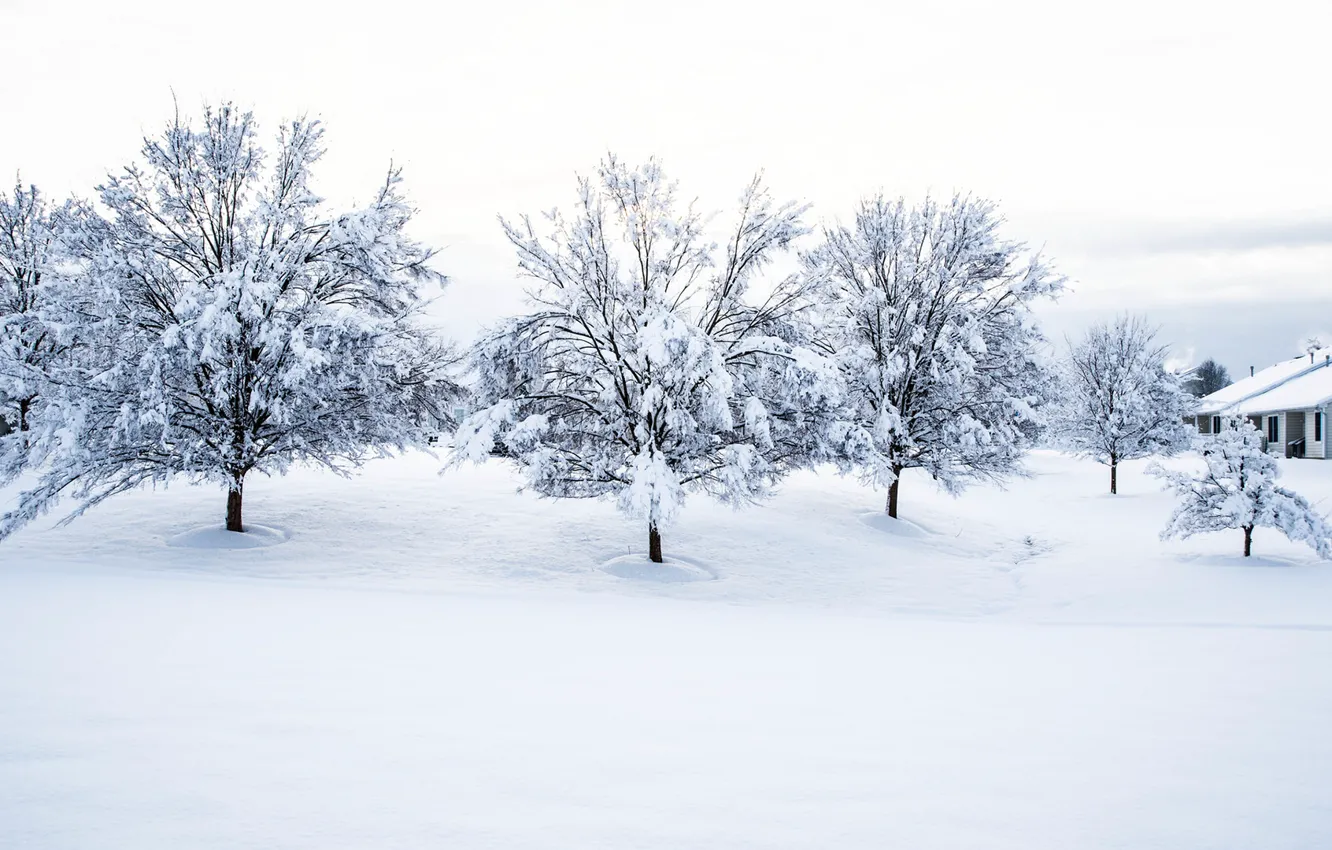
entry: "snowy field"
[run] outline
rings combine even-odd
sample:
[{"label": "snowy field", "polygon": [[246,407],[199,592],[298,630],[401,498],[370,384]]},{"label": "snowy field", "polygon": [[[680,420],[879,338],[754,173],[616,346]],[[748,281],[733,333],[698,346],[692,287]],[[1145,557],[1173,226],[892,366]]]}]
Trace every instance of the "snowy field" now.
[{"label": "snowy field", "polygon": [[[1311,848],[1332,846],[1332,567],[1266,529],[1255,533],[1255,558],[1240,559],[1241,532],[1159,543],[1171,501],[1136,463],[1121,468],[1121,496],[1108,497],[1105,468],[1038,452],[1032,479],[951,499],[908,472],[899,523],[881,517],[882,495],[829,475],[796,475],[769,503],[737,513],[696,499],[664,539],[675,565],[658,576],[624,555],[643,550],[645,533],[602,502],[551,502],[515,492],[516,476],[495,463],[438,476],[439,461],[420,454],[376,463],[350,481],[310,471],[247,484],[247,521],[268,528],[256,549],[218,550],[223,493],[184,485],[118,498],[62,530],[43,520],[0,545],[0,847],[9,848],[840,848]],[[1332,510],[1332,462],[1284,461],[1284,484]]]}]

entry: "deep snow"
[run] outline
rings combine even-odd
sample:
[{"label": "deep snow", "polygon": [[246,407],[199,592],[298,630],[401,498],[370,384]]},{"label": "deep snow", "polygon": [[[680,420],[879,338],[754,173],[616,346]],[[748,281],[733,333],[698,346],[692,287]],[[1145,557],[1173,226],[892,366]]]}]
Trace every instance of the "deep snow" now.
[{"label": "deep snow", "polygon": [[[686,847],[1299,848],[1323,846],[1332,827],[1332,566],[1267,530],[1255,534],[1255,559],[1240,559],[1241,532],[1167,543],[1156,540],[1172,502],[1136,463],[1121,468],[1121,497],[1105,496],[1105,468],[1038,452],[1032,478],[950,499],[908,472],[901,523],[880,517],[882,495],[829,475],[798,475],[769,503],[737,512],[696,499],[664,540],[679,569],[716,580],[656,582],[639,578],[646,533],[601,502],[553,502],[515,493],[517,478],[497,464],[436,476],[439,461],[419,454],[375,463],[353,480],[310,471],[247,484],[247,517],[274,530],[263,548],[223,549],[202,526],[222,517],[223,493],[186,485],[118,498],[63,529],[44,521],[0,545],[0,848]],[[1332,508],[1332,463],[1283,460],[1283,484]]]}]

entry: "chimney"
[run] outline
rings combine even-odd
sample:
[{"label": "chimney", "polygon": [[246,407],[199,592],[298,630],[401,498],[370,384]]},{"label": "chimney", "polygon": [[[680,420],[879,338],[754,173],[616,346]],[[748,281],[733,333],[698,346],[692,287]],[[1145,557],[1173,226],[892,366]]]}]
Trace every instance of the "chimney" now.
[{"label": "chimney", "polygon": [[1309,354],[1310,364],[1312,365],[1314,362],[1314,352],[1310,350]]},{"label": "chimney", "polygon": [[1251,364],[1250,369],[1250,376],[1253,377],[1254,375],[1254,368]]}]

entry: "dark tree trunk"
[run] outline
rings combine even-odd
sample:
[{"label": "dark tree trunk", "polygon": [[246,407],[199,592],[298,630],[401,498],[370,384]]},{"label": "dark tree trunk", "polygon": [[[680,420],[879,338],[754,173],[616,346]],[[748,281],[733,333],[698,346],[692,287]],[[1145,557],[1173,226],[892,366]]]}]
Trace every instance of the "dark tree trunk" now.
[{"label": "dark tree trunk", "polygon": [[33,398],[19,400],[19,430],[22,436],[22,444],[25,451],[29,448],[29,441],[28,432],[30,431],[29,414],[32,407]]},{"label": "dark tree trunk", "polygon": [[1110,464],[1110,494],[1117,494],[1117,460],[1112,457]]},{"label": "dark tree trunk", "polygon": [[1251,545],[1253,525],[1243,527],[1245,537],[1244,540],[1244,556],[1248,558],[1251,554]]},{"label": "dark tree trunk", "polygon": [[886,509],[887,515],[892,518],[897,518],[902,467],[899,465],[894,465],[893,470],[895,476],[893,481],[888,490]]},{"label": "dark tree trunk", "polygon": [[236,532],[243,532],[242,513],[243,477],[237,477],[229,487],[228,491],[226,515],[226,530]]},{"label": "dark tree trunk", "polygon": [[662,545],[660,533],[655,523],[650,522],[649,527],[649,557],[651,562],[656,563],[663,563]]},{"label": "dark tree trunk", "polygon": [[246,435],[244,424],[235,420],[232,425],[232,450],[227,469],[231,479],[228,489],[226,529],[233,532],[244,532],[242,518],[243,484],[248,468],[243,465],[245,455]]}]

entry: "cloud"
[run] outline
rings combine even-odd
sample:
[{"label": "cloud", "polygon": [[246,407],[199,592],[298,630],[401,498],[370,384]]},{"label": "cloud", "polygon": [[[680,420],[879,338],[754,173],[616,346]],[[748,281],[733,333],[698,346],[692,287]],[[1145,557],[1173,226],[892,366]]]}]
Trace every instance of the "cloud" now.
[{"label": "cloud", "polygon": [[1209,357],[1217,360],[1227,368],[1232,378],[1247,376],[1251,366],[1259,369],[1302,354],[1302,342],[1311,329],[1310,317],[1332,314],[1332,298],[1324,297],[1289,303],[1259,301],[1241,304],[1203,303],[1169,305],[1133,303],[1097,306],[1074,306],[1070,304],[1042,305],[1037,314],[1048,337],[1061,343],[1065,337],[1077,338],[1092,324],[1108,320],[1125,311],[1141,315],[1152,325],[1159,327],[1158,342],[1170,347],[1172,360],[1195,363]]},{"label": "cloud", "polygon": [[1233,254],[1260,251],[1332,247],[1332,214],[1303,215],[1249,220],[1127,222],[1087,227],[1082,236],[1069,239],[1069,246],[1095,256],[1181,254]]}]

